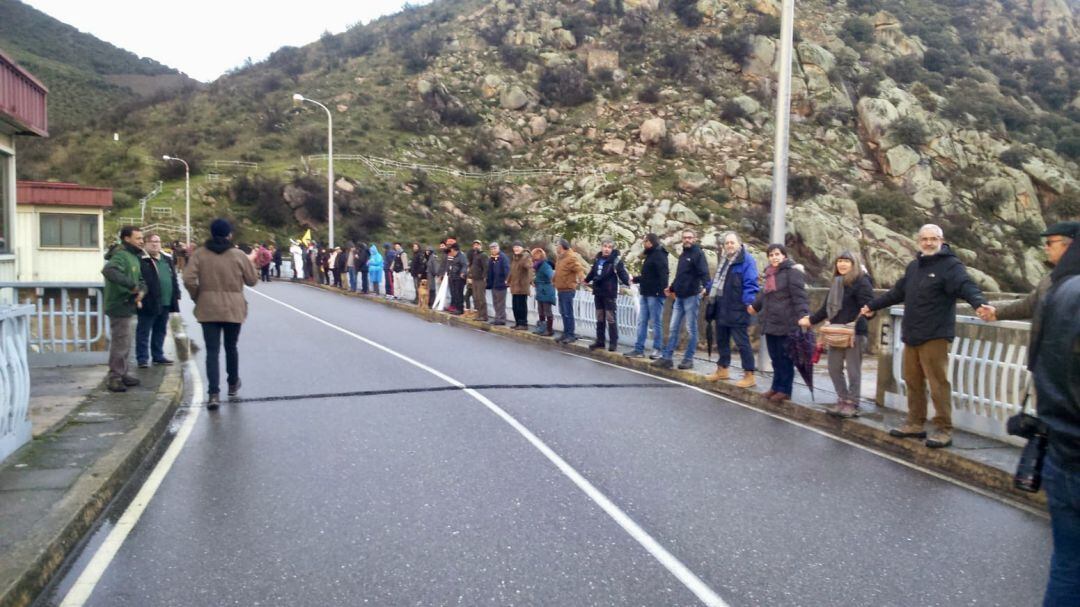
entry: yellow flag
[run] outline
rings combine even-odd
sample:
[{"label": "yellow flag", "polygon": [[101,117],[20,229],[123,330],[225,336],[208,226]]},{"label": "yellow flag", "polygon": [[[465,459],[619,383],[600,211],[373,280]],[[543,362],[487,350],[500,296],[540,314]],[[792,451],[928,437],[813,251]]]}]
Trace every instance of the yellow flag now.
[{"label": "yellow flag", "polygon": [[309,228],[299,240],[306,246],[310,244],[311,240],[311,231]]}]

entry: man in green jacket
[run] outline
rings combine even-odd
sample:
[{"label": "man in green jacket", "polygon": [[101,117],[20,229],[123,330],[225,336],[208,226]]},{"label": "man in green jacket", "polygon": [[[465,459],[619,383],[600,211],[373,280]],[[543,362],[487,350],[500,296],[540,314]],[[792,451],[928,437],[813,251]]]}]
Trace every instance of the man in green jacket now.
[{"label": "man in green jacket", "polygon": [[128,373],[128,360],[133,339],[133,320],[146,292],[146,286],[142,276],[140,259],[143,254],[143,234],[137,227],[125,226],[120,233],[121,243],[113,246],[106,254],[106,263],[102,271],[105,281],[105,313],[109,318],[111,336],[110,340],[108,390],[115,392],[125,392],[127,387],[139,385],[139,380]]}]

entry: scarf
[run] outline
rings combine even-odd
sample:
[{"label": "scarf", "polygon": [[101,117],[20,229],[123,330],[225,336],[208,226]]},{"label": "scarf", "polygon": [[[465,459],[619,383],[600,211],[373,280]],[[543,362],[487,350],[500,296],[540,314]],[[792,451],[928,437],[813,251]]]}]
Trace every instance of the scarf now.
[{"label": "scarf", "polygon": [[827,296],[826,308],[827,312],[827,318],[831,321],[839,312],[842,306],[842,302],[844,291],[844,276],[836,276],[834,279]]},{"label": "scarf", "polygon": [[776,280],[776,276],[779,270],[779,267],[770,265],[765,269],[765,293],[768,294],[777,290]]},{"label": "scarf", "polygon": [[724,286],[729,269],[738,252],[729,257],[723,255],[723,261],[718,268],[716,275],[714,278],[710,296],[714,298],[722,295]]}]

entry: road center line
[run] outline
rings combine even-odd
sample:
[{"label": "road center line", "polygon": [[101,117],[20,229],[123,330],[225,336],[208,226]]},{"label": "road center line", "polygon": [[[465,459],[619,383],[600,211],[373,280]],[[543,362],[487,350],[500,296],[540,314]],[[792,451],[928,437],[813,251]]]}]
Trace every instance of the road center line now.
[{"label": "road center line", "polygon": [[59,607],[80,607],[86,603],[127,537],[151,501],[185,445],[202,410],[203,390],[201,377],[196,359],[192,357],[185,362],[185,372],[192,380],[192,408],[182,422],[177,434],[136,495],[66,595]]},{"label": "road center line", "polygon": [[606,513],[666,569],[673,575],[704,604],[713,607],[727,607],[722,598],[600,491],[527,428],[504,410],[482,394],[459,381],[406,355],[304,311],[287,303],[250,288],[249,292],[265,298],[308,318],[353,338],[431,374],[452,385],[459,387],[512,427]]}]

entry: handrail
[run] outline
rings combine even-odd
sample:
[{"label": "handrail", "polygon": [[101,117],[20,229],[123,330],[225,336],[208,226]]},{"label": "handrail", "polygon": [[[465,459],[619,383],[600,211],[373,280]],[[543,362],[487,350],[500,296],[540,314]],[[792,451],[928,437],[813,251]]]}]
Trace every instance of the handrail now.
[{"label": "handrail", "polygon": [[[11,289],[15,294],[9,299],[20,301],[32,310],[29,326],[27,346],[34,355],[59,355],[80,352],[102,351],[109,333],[104,311],[104,284],[88,282],[0,282],[0,290]],[[49,291],[59,291],[56,295]]]},{"label": "handrail", "polygon": [[0,462],[31,439],[32,425],[29,419],[29,403],[30,383],[27,345],[29,321],[34,311],[33,306],[19,305],[0,307]]}]

